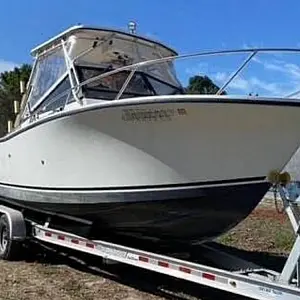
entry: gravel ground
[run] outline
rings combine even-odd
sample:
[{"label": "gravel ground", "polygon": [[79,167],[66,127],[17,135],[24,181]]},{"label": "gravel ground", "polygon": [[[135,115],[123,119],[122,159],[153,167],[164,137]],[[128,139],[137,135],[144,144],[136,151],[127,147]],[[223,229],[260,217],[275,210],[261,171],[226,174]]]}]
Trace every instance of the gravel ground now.
[{"label": "gravel ground", "polygon": [[[49,299],[53,300],[64,299],[88,300],[97,299],[112,299],[137,300],[166,299],[150,293],[144,292],[127,284],[123,284],[118,280],[114,280],[107,276],[96,275],[91,272],[80,270],[54,255],[51,259],[41,256],[29,261],[10,262],[0,261],[1,274],[0,279],[0,299],[17,299],[22,300],[29,299]],[[278,255],[286,255],[290,249],[294,238],[289,224],[287,218],[284,214],[278,214],[271,202],[263,202],[250,216],[227,234],[219,239],[221,243],[241,249],[249,251],[255,251],[272,253]],[[213,296],[204,299],[216,300],[221,298]]]}]

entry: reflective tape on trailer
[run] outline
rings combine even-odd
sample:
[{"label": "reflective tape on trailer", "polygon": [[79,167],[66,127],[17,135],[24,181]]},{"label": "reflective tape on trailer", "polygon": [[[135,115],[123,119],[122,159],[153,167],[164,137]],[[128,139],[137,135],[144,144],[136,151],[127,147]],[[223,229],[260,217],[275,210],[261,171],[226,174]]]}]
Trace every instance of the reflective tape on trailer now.
[{"label": "reflective tape on trailer", "polygon": [[[89,241],[87,241],[84,239],[79,239],[71,238],[69,241],[71,244],[78,245],[92,249],[93,249],[97,246],[95,244]],[[68,243],[68,236],[66,235],[60,234],[56,234],[52,232],[43,230],[39,231],[42,232],[45,237],[45,238],[49,238],[56,239],[59,241],[67,241]]]},{"label": "reflective tape on trailer", "polygon": [[151,264],[156,265],[160,267],[167,268],[178,271],[183,273],[192,275],[200,277],[209,281],[215,281],[226,285],[230,282],[227,278],[210,273],[205,272],[201,272],[195,269],[191,268],[181,265],[176,264],[172,264],[168,262],[160,260],[157,260],[149,257],[143,256],[139,256],[138,259],[141,262],[147,264]]}]

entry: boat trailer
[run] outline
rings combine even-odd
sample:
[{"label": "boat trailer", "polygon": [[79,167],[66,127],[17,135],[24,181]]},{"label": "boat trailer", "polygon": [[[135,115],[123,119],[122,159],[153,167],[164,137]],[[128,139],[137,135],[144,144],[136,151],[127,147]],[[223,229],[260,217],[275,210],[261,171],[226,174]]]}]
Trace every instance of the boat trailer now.
[{"label": "boat trailer", "polygon": [[26,239],[36,239],[40,241],[101,257],[106,261],[123,263],[198,284],[255,299],[266,300],[300,300],[300,207],[288,197],[286,189],[283,185],[278,184],[277,189],[282,200],[284,209],[289,218],[296,236],[296,240],[283,268],[281,273],[267,269],[229,253],[211,244],[205,244],[201,246],[204,251],[205,258],[213,260],[218,267],[183,260],[169,256],[153,253],[100,240],[90,240],[74,234],[51,228],[51,217],[43,224],[26,219],[22,212],[4,205],[0,205],[0,258],[7,260],[13,260],[20,256],[21,246]]}]

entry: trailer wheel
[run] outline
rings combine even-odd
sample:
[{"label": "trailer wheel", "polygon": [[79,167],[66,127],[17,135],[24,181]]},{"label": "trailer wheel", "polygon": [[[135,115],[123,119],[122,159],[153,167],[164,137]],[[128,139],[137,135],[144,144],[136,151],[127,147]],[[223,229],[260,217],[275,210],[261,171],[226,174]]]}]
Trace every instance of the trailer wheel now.
[{"label": "trailer wheel", "polygon": [[16,260],[19,256],[20,258],[21,248],[21,243],[10,239],[11,233],[11,227],[8,218],[4,213],[0,218],[0,259],[9,260]]}]

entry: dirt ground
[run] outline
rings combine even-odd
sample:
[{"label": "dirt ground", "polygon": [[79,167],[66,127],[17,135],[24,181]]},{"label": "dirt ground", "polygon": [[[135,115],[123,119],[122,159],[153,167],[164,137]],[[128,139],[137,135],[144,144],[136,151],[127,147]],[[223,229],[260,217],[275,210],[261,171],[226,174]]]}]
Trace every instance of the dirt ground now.
[{"label": "dirt ground", "polygon": [[[1,274],[0,277],[0,299],[23,300],[28,299],[49,299],[53,300],[64,299],[88,300],[97,299],[113,299],[136,300],[143,299],[147,300],[156,299],[165,299],[164,297],[155,295],[151,293],[144,292],[135,287],[120,283],[118,279],[115,280],[109,276],[104,276],[88,271],[78,269],[54,254],[51,258],[39,255],[28,261],[10,262],[0,261]],[[290,249],[294,239],[292,231],[286,216],[277,212],[274,207],[273,203],[262,203],[249,217],[224,236],[219,239],[221,243],[250,251],[255,251],[286,255]],[[214,297],[208,299],[220,299]]]},{"label": "dirt ground", "polygon": [[291,249],[294,242],[295,238],[291,225],[286,214],[281,212],[282,207],[279,207],[279,213],[275,207],[274,202],[260,204],[257,209],[254,210],[251,215],[228,233],[220,238],[219,241],[223,244],[250,251],[269,252],[267,253],[287,255]]}]

